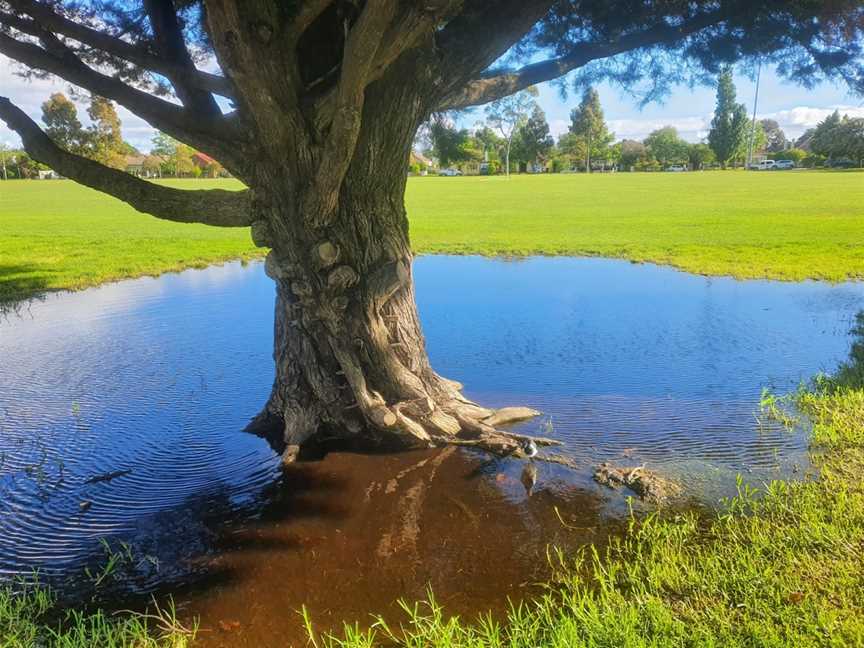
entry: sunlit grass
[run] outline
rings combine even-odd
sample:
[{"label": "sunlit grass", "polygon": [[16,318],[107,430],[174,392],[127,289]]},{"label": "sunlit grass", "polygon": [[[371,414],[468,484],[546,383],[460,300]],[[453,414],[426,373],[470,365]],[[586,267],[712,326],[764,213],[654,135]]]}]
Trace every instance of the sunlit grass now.
[{"label": "sunlit grass", "polygon": [[[409,178],[406,199],[414,249],[419,253],[506,255],[592,255],[666,264],[697,273],[753,278],[840,280],[864,275],[864,256],[859,252],[864,235],[864,172],[793,171],[768,173],[720,172],[673,174],[613,174],[451,178]],[[263,252],[252,245],[247,229],[226,229],[172,223],[145,216],[117,200],[68,181],[11,181],[0,183],[0,300],[16,299],[46,290],[76,289],[118,279],[202,266],[230,259],[259,257]],[[241,188],[236,180],[167,181],[174,186]]]},{"label": "sunlit grass", "polygon": [[50,589],[36,584],[15,586],[0,586],[0,647],[9,648],[187,648],[195,638],[197,626],[187,627],[179,621],[173,604],[161,606],[153,602],[147,612],[124,612],[116,615],[97,610],[91,612],[60,608]]}]

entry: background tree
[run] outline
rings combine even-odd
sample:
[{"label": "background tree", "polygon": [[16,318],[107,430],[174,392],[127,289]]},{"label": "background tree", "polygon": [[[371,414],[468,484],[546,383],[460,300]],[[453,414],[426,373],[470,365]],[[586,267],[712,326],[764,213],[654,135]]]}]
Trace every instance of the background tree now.
[{"label": "background tree", "polygon": [[849,118],[844,116],[842,127],[844,143],[844,151],[845,155],[856,162],[859,167],[864,167],[864,118]]},{"label": "background tree", "polygon": [[467,129],[458,129],[448,120],[441,115],[432,120],[429,127],[429,135],[432,146],[432,152],[442,167],[448,167],[452,164],[468,161],[473,158],[469,141],[470,134]]},{"label": "background tree", "polygon": [[486,107],[486,115],[488,123],[499,132],[505,143],[504,150],[504,157],[505,173],[509,178],[510,170],[510,154],[514,137],[519,129],[527,120],[536,105],[535,97],[538,93],[535,87],[529,87],[519,92],[503,97],[492,102]]},{"label": "background tree", "polygon": [[519,129],[514,139],[514,148],[517,152],[516,156],[519,160],[532,164],[545,161],[554,145],[545,113],[536,103],[531,115]]},{"label": "background tree", "polygon": [[839,111],[835,110],[830,116],[820,122],[815,129],[810,140],[810,148],[815,153],[826,157],[830,159],[838,153],[842,148],[842,139],[843,135],[841,127],[842,119]]},{"label": "background tree", "polygon": [[740,158],[745,150],[747,140],[748,122],[746,107],[742,104],[736,103],[736,93],[731,68],[725,67],[718,78],[716,107],[708,138],[709,143],[717,158],[723,168]]},{"label": "background tree", "polygon": [[161,178],[163,174],[162,172],[163,168],[164,160],[160,155],[154,155],[152,153],[144,157],[142,165],[146,175],[149,177],[157,177]]},{"label": "background tree", "polygon": [[689,147],[688,143],[679,137],[677,129],[671,126],[667,126],[654,131],[648,136],[644,142],[645,146],[663,168],[671,164],[687,161]]},{"label": "background tree", "polygon": [[0,179],[4,180],[8,180],[7,162],[11,162],[13,155],[12,149],[7,144],[0,142]]},{"label": "background tree", "polygon": [[784,132],[776,120],[770,119],[763,119],[759,122],[765,135],[766,143],[765,147],[768,153],[776,153],[782,151],[787,148],[790,144]]},{"label": "background tree", "polygon": [[[498,102],[537,84],[568,76],[581,87],[607,80],[646,90],[646,100],[661,96],[673,84],[716,75],[722,65],[756,59],[779,64],[780,75],[812,84],[817,75],[841,78],[863,91],[861,0],[789,0],[598,1],[594,0],[366,0],[306,0],[302,2],[220,0],[74,1],[0,0],[0,53],[21,63],[23,74],[52,75],[119,104],[177,140],[219,161],[246,190],[187,190],[151,183],[59,148],[22,110],[0,97],[0,116],[19,136],[30,155],[65,176],[125,201],[139,210],[167,220],[250,228],[256,245],[269,248],[265,269],[276,285],[273,388],[255,427],[276,426],[290,461],[302,444],[319,433],[424,446],[457,443],[498,452],[520,452],[516,437],[494,426],[528,412],[493,412],[465,399],[460,385],[437,374],[429,364],[415,303],[409,228],[405,210],[406,162],[418,128],[432,113]],[[204,56],[218,71],[202,71],[194,61]]]},{"label": "background tree", "polygon": [[45,132],[55,144],[61,148],[74,153],[83,153],[86,142],[86,134],[78,118],[77,109],[74,103],[67,98],[63,93],[58,92],[52,94],[42,105],[42,120],[46,127]]},{"label": "background tree", "polygon": [[109,100],[98,96],[92,96],[88,112],[91,122],[87,139],[87,157],[112,168],[121,169],[125,168],[125,157],[127,153],[122,136],[121,123],[113,103]]},{"label": "background tree", "polygon": [[780,152],[776,153],[770,155],[770,158],[776,160],[791,160],[797,165],[801,165],[804,160],[808,157],[808,153],[801,149],[793,147],[794,148],[788,148]]},{"label": "background tree", "polygon": [[626,169],[631,170],[636,166],[639,161],[649,156],[648,148],[641,142],[629,139],[625,139],[620,142],[620,163]]},{"label": "background tree", "polygon": [[591,159],[604,159],[608,148],[614,138],[608,131],[598,93],[594,88],[589,86],[584,90],[581,102],[570,114],[571,120],[569,131],[584,142],[586,172],[591,173]]},{"label": "background tree", "polygon": [[[179,142],[175,144],[173,153],[169,157],[170,166],[177,177],[183,177],[196,176],[195,172],[198,168],[193,161],[193,155],[195,152],[193,148],[185,144]],[[198,174],[200,176],[200,169]]]},{"label": "background tree", "polygon": [[708,166],[716,161],[716,157],[710,146],[704,143],[696,143],[687,146],[687,155],[689,163],[691,169],[696,170],[701,170]]},{"label": "background tree", "polygon": [[561,135],[558,140],[557,147],[560,155],[564,157],[568,162],[568,168],[577,168],[577,165],[583,164],[588,157],[587,145],[584,139],[579,136],[569,132]]},{"label": "background tree", "polygon": [[738,157],[742,157],[746,159],[748,151],[754,156],[761,156],[767,154],[767,135],[760,121],[748,126],[748,137],[747,144],[740,152]]},{"label": "background tree", "polygon": [[491,128],[486,125],[481,123],[476,128],[474,137],[477,141],[477,145],[485,159],[490,162],[499,160],[504,157],[504,149],[506,145],[503,139]]}]

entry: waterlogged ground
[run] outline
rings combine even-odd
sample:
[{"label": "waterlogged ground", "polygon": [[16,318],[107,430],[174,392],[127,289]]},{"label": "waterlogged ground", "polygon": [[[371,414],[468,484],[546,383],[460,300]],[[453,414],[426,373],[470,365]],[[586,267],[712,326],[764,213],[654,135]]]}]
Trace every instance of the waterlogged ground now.
[{"label": "waterlogged ground", "polygon": [[531,404],[546,415],[523,428],[560,438],[579,470],[541,464],[530,496],[523,484],[527,465],[515,460],[494,461],[459,451],[425,451],[379,456],[342,452],[283,470],[265,441],[240,432],[268,392],[272,375],[270,355],[273,289],[259,264],[225,266],[115,284],[74,294],[53,296],[0,319],[0,580],[35,570],[72,593],[84,590],[173,593],[186,617],[201,616],[204,645],[258,646],[304,644],[296,610],[304,603],[322,626],[348,619],[367,620],[369,611],[395,612],[396,597],[421,598],[429,584],[450,610],[466,614],[505,608],[507,596],[519,600],[547,576],[546,546],[599,542],[619,529],[626,505],[621,494],[601,489],[590,480],[591,466],[605,460],[650,467],[683,483],[689,506],[710,506],[735,490],[735,475],[742,472],[753,482],[807,471],[804,440],[754,417],[763,385],[783,391],[846,357],[853,315],[864,306],[864,284],[746,282],[698,277],[662,268],[596,259],[531,259],[513,262],[466,257],[423,257],[415,264],[418,298],[433,364],[444,374],[466,383],[469,395],[488,405]]}]

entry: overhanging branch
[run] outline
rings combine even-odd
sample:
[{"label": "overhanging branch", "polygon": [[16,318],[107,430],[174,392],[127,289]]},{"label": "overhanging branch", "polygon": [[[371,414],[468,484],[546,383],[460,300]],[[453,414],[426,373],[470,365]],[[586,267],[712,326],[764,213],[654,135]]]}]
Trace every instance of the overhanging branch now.
[{"label": "overhanging branch", "polygon": [[[143,68],[170,78],[180,78],[185,83],[222,96],[232,97],[233,93],[230,83],[225,77],[177,64],[160,56],[156,55],[145,46],[129,43],[124,40],[70,20],[55,12],[47,5],[31,0],[10,0],[10,4],[18,11],[35,19],[41,28],[72,39],[82,44],[125,60]],[[12,24],[7,21],[14,17],[9,14],[1,14],[0,23],[19,28]]]},{"label": "overhanging branch", "polygon": [[200,89],[190,82],[190,77],[196,72],[193,60],[186,45],[182,29],[173,0],[145,0],[144,4],[156,41],[156,45],[161,55],[180,68],[179,72],[172,69],[167,75],[173,86],[177,95],[185,106],[210,116],[221,115],[221,110],[211,94]]},{"label": "overhanging branch", "polygon": [[533,85],[558,78],[592,61],[613,56],[629,51],[659,44],[671,44],[706,28],[724,21],[730,17],[730,10],[719,10],[696,16],[678,25],[663,23],[621,37],[614,41],[602,42],[588,42],[577,45],[568,55],[524,66],[516,70],[492,71],[470,82],[460,90],[446,97],[438,106],[439,110],[459,109],[484,104],[520,91]]},{"label": "overhanging branch", "polygon": [[186,223],[198,223],[226,227],[240,227],[250,225],[253,219],[252,215],[250,191],[204,190],[180,190],[151,183],[88,159],[75,155],[57,147],[45,133],[21,110],[4,97],[0,97],[0,118],[19,135],[26,151],[32,158],[49,166],[58,173],[79,183],[113,196],[129,204],[137,210],[165,220]]},{"label": "overhanging branch", "polygon": [[155,127],[212,155],[219,157],[230,167],[231,152],[238,138],[235,125],[222,117],[210,117],[198,114],[134,88],[117,79],[102,74],[87,66],[64,46],[61,52],[51,52],[36,45],[20,41],[0,32],[0,53],[31,67],[54,74],[93,93],[115,101],[141,117]]}]

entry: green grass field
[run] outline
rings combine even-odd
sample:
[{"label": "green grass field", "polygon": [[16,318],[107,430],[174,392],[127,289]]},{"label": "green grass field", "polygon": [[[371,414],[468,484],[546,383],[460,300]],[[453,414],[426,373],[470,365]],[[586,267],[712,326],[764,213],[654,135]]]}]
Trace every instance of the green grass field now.
[{"label": "green grass field", "polygon": [[[414,248],[417,252],[498,255],[595,255],[668,264],[692,272],[750,278],[839,280],[864,277],[864,172],[797,171],[768,173],[718,172],[675,174],[613,174],[454,178],[411,178],[408,183],[407,202]],[[18,299],[46,290],[75,289],[123,278],[200,266],[235,258],[250,258],[261,254],[251,243],[247,231],[170,223],[137,213],[122,202],[67,181],[13,181],[0,183],[0,300]],[[235,181],[172,181],[186,187],[239,186]]]}]

